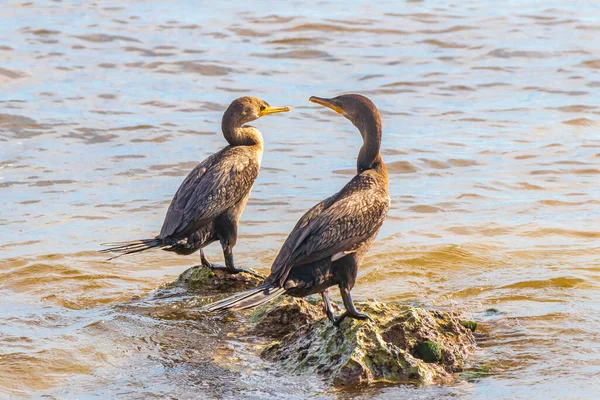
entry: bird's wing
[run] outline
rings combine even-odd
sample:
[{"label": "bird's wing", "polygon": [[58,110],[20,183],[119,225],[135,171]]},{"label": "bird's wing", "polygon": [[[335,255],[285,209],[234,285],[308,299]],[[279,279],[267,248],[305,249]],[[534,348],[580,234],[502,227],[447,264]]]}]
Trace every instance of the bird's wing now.
[{"label": "bird's wing", "polygon": [[277,279],[287,263],[295,249],[296,244],[300,242],[310,230],[310,223],[326,208],[334,202],[338,195],[337,194],[322,201],[314,206],[301,217],[286,239],[272,265],[270,277],[273,281]]},{"label": "bird's wing", "polygon": [[333,256],[343,252],[349,253],[357,250],[363,242],[376,233],[385,219],[389,206],[389,198],[386,190],[382,188],[374,181],[357,176],[343,188],[340,192],[318,204],[306,213],[300,220],[290,234],[273,264],[269,279],[283,284],[291,268],[295,265],[302,264]]},{"label": "bird's wing", "polygon": [[240,147],[224,148],[224,150],[211,156],[195,167],[183,182],[177,191],[168,209],[159,237],[163,239],[171,236],[178,238],[179,234],[185,234],[195,231],[240,201],[251,189],[260,169],[260,160],[251,152]]}]

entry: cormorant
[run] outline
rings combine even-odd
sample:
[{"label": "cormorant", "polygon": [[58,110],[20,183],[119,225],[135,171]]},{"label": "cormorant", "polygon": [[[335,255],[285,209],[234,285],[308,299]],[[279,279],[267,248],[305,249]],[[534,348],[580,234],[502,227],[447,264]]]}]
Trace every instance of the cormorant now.
[{"label": "cormorant", "polygon": [[[257,306],[283,294],[298,297],[321,293],[328,318],[337,326],[347,316],[358,319],[372,319],[367,315],[359,312],[355,309],[350,292],[354,285],[359,265],[370,247],[387,215],[390,204],[388,192],[388,174],[380,153],[382,126],[378,110],[368,98],[357,94],[347,94],[328,99],[311,96],[309,101],[328,107],[350,120],[361,133],[363,141],[357,160],[357,175],[337,193],[314,206],[299,220],[283,245],[272,266],[270,274],[260,286],[203,307],[204,312],[226,309],[243,309]],[[334,315],[328,295],[328,287],[339,286],[346,311],[339,318]]]},{"label": "cormorant", "polygon": [[[273,107],[261,99],[249,95],[235,100],[229,105],[222,118],[222,132],[229,145],[218,152],[211,155],[192,170],[177,190],[169,207],[159,235],[151,239],[105,244],[115,246],[101,251],[120,253],[117,257],[157,248],[183,255],[188,255],[200,250],[201,264],[216,269],[223,269],[232,274],[246,272],[261,276],[251,271],[235,267],[232,250],[236,243],[238,222],[250,195],[253,184],[259,173],[263,152],[263,137],[257,128],[246,124],[265,115],[290,111],[289,107]],[[215,241],[219,241],[223,250],[226,266],[212,264],[205,258],[202,248]]]}]

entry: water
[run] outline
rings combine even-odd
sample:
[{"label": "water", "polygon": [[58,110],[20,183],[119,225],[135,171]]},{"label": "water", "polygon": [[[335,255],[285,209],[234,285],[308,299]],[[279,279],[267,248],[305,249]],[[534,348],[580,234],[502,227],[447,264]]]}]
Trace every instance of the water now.
[{"label": "water", "polygon": [[[600,389],[600,138],[598,134],[600,74],[600,7],[592,2],[531,1],[527,2],[346,2],[326,0],[308,8],[305,2],[282,4],[264,1],[208,3],[150,1],[7,1],[0,10],[0,201],[0,392],[3,397],[19,397],[224,398],[398,398],[464,397],[469,398],[585,398]],[[287,233],[305,209],[337,190],[351,177],[361,138],[347,120],[307,101],[309,96],[332,96],[344,92],[360,92],[370,97],[380,108],[384,125],[383,155],[390,171],[391,213],[362,268],[354,297],[409,301],[460,312],[481,322],[480,349],[476,358],[490,373],[446,388],[401,386],[336,392],[316,379],[293,378],[257,358],[252,344],[221,337],[222,329],[213,319],[168,317],[168,311],[186,296],[163,299],[153,290],[199,260],[158,251],[108,262],[96,252],[100,242],[149,237],[158,231],[171,196],[194,164],[225,145],[219,130],[221,114],[233,98],[252,93],[275,105],[290,105],[294,112],[263,118],[255,123],[267,141],[263,167],[241,222],[239,242],[234,251],[239,264],[266,272]],[[214,245],[207,249],[208,258],[221,261],[220,249]]]}]

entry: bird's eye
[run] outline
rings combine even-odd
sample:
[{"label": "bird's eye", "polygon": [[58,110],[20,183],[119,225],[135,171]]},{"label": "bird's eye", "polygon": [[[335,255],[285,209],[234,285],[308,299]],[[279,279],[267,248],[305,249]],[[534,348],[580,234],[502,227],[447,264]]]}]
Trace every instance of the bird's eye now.
[{"label": "bird's eye", "polygon": [[266,106],[265,105],[261,105],[260,107],[260,111],[264,111],[266,108]]}]

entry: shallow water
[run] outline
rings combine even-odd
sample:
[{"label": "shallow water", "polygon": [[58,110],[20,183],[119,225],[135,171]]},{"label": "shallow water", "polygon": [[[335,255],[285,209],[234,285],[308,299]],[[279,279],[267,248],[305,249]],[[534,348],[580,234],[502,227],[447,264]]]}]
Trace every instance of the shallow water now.
[{"label": "shallow water", "polygon": [[[0,202],[0,395],[29,397],[216,398],[359,398],[585,398],[600,388],[600,138],[598,134],[600,74],[600,6],[588,2],[530,1],[526,4],[466,1],[348,2],[325,0],[310,8],[299,2],[283,5],[265,1],[213,3],[200,7],[189,1],[9,2],[0,9]],[[383,154],[391,174],[392,209],[377,241],[361,269],[354,297],[408,301],[461,312],[481,322],[480,348],[476,359],[490,373],[445,388],[402,386],[335,392],[317,379],[293,378],[256,358],[253,345],[227,337],[212,318],[169,318],[165,311],[189,301],[182,292],[163,299],[155,289],[199,260],[158,251],[108,262],[96,251],[100,242],[150,237],[158,231],[172,194],[195,163],[225,145],[219,130],[221,114],[234,97],[252,93],[275,105],[291,105],[293,112],[257,120],[266,142],[263,167],[241,222],[236,258],[239,264],[266,272],[287,234],[304,210],[341,187],[352,175],[361,138],[348,121],[307,101],[309,95],[331,96],[343,92],[360,92],[370,97],[381,110],[384,126]],[[220,249],[215,244],[207,249],[207,257],[221,261]]]}]

